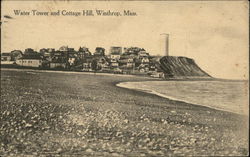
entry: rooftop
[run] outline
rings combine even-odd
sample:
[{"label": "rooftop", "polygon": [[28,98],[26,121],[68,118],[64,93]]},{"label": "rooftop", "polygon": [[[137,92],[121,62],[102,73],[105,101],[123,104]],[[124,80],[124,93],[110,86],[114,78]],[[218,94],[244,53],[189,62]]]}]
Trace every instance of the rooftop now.
[{"label": "rooftop", "polygon": [[33,59],[39,60],[43,58],[39,55],[25,55],[19,59],[32,59],[35,60]]},{"label": "rooftop", "polygon": [[1,53],[1,56],[10,56],[12,54],[8,53]]}]

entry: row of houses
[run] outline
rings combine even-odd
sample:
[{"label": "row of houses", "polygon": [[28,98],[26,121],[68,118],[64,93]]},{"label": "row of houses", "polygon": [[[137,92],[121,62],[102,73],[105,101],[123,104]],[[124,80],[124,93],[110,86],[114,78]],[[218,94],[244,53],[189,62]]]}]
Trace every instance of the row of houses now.
[{"label": "row of houses", "polygon": [[157,65],[159,57],[155,56],[150,56],[148,52],[143,48],[133,47],[124,48],[120,47],[111,47],[108,54],[106,54],[105,49],[101,47],[96,47],[95,52],[92,54],[87,47],[80,47],[77,51],[73,48],[69,48],[68,46],[63,46],[56,50],[53,48],[44,48],[37,52],[30,48],[28,48],[23,52],[19,50],[15,50],[8,53],[1,53],[1,65],[8,62],[11,64],[16,64],[20,66],[27,67],[47,68],[54,69],[65,69],[69,70],[90,71],[121,73],[156,74],[162,74],[162,72],[158,65]]}]

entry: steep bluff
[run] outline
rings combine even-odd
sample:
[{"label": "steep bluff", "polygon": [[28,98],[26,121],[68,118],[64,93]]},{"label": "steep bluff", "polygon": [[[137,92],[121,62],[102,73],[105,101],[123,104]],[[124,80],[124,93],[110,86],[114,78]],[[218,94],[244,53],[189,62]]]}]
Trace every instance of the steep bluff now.
[{"label": "steep bluff", "polygon": [[159,65],[161,69],[165,74],[166,77],[188,77],[186,78],[193,77],[212,77],[204,71],[197,65],[193,59],[185,57],[167,56],[165,56],[159,59]]}]

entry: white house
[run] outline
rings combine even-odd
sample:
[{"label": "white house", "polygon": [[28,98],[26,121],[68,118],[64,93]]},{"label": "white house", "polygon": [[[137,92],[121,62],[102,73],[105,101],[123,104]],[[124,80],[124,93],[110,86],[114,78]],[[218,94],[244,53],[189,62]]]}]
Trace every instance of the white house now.
[{"label": "white house", "polygon": [[141,63],[146,64],[150,63],[149,62],[149,59],[147,57],[143,57],[142,59],[141,57]]},{"label": "white house", "polygon": [[139,57],[148,57],[150,55],[145,51],[141,51],[138,53]]},{"label": "white house", "polygon": [[11,61],[11,54],[9,53],[1,53],[1,61]]},{"label": "white house", "polygon": [[50,64],[50,68],[66,68],[66,63],[60,62],[51,62]]},{"label": "white house", "polygon": [[119,60],[121,56],[122,52],[122,47],[111,47],[110,49],[110,53],[111,59],[114,59]]},{"label": "white house", "polygon": [[115,59],[111,59],[110,63],[111,67],[118,67],[119,65],[118,61]]},{"label": "white house", "polygon": [[42,65],[42,58],[40,56],[36,55],[33,56],[33,55],[29,56],[24,56],[20,58],[16,61],[16,64],[20,66],[31,67],[41,67]]},{"label": "white house", "polygon": [[112,53],[110,56],[111,59],[118,60],[120,59],[121,55],[117,53]]}]

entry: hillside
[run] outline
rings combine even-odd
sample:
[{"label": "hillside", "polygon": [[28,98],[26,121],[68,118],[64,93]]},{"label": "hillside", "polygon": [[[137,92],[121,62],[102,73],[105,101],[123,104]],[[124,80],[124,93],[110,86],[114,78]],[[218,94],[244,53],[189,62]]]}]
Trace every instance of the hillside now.
[{"label": "hillside", "polygon": [[167,56],[163,56],[159,61],[160,65],[159,65],[165,74],[166,77],[205,77],[212,77],[204,71],[197,65],[193,59],[185,57]]}]

